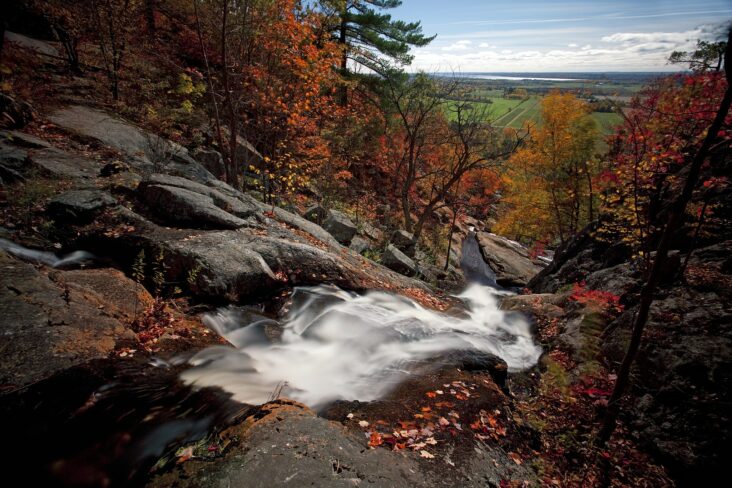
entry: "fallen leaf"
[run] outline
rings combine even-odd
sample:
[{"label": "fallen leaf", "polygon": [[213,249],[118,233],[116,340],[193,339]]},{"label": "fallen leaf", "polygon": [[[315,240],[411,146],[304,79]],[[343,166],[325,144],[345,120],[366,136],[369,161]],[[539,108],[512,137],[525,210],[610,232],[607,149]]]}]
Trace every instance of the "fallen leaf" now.
[{"label": "fallen leaf", "polygon": [[186,461],[187,461],[193,457],[193,448],[194,447],[190,446],[178,452],[178,458],[177,463],[182,463]]},{"label": "fallen leaf", "polygon": [[377,432],[371,432],[370,437],[368,445],[371,447],[376,447],[382,445],[384,441],[383,440],[382,435]]},{"label": "fallen leaf", "polygon": [[358,423],[360,427],[365,428],[369,426],[369,422],[362,420],[363,421],[359,421],[359,423]]},{"label": "fallen leaf", "polygon": [[435,456],[427,451],[425,450],[421,450],[420,455],[420,457],[428,459],[434,459]]},{"label": "fallen leaf", "polygon": [[521,465],[524,463],[523,462],[518,454],[513,452],[509,452],[508,455],[517,465]]}]

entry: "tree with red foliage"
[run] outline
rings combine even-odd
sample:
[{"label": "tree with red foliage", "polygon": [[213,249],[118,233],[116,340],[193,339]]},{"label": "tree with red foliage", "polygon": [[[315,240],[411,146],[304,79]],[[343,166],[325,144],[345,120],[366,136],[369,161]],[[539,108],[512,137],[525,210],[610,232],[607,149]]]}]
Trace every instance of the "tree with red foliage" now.
[{"label": "tree with red foliage", "polygon": [[[304,10],[296,0],[257,1],[253,0],[221,0],[216,2],[194,2],[196,23],[201,56],[206,66],[206,73],[212,96],[212,108],[218,142],[226,161],[228,182],[240,187],[244,166],[254,165],[266,194],[271,195],[270,188],[285,191],[306,182],[312,167],[328,158],[328,149],[321,138],[323,126],[339,113],[333,102],[335,77],[332,68],[338,61],[339,52],[335,43],[323,38],[321,23],[325,20],[317,13]],[[251,142],[266,158],[261,161],[241,161],[237,151],[241,135]]]},{"label": "tree with red foliage", "polygon": [[[602,189],[605,213],[609,216],[598,230],[600,237],[613,241],[619,238],[647,263],[650,251],[658,244],[658,239],[667,217],[668,209],[664,202],[682,185],[688,171],[691,156],[697,153],[706,137],[728,85],[722,73],[713,71],[673,76],[660,80],[634,100],[631,111],[625,116],[625,121],[613,138],[606,168],[595,180]],[[714,136],[713,146],[721,147],[731,137],[732,115],[725,114]],[[707,168],[710,163],[706,159],[702,164]]]},{"label": "tree with red foliage", "polygon": [[[693,124],[698,128],[698,135],[688,142],[692,145],[681,155],[680,159],[669,157],[669,161],[673,161],[683,165],[685,176],[681,193],[674,199],[662,231],[648,279],[641,291],[641,297],[638,310],[635,316],[629,345],[619,370],[613,392],[608,402],[608,407],[603,423],[596,440],[597,446],[604,446],[610,438],[615,428],[620,411],[620,402],[630,382],[630,371],[639,349],[655,293],[666,265],[672,241],[682,224],[686,208],[690,201],[697,186],[704,166],[710,164],[708,158],[713,146],[721,145],[729,147],[731,139],[729,134],[730,110],[732,103],[732,29],[730,27],[724,59],[724,79],[721,73],[703,73],[696,76],[701,76],[702,89],[692,91],[702,97],[706,86],[720,86],[724,87],[721,99],[717,96],[712,101],[717,107],[707,125],[703,123],[708,119],[698,120]],[[657,140],[673,142],[677,127],[667,127],[672,134],[660,134],[651,140]],[[698,81],[693,78],[683,85],[697,86]],[[655,127],[641,127],[647,135]],[[698,103],[705,107],[705,101],[689,102],[694,107]],[[635,146],[631,154],[638,153]],[[709,115],[708,109],[701,112]]]}]

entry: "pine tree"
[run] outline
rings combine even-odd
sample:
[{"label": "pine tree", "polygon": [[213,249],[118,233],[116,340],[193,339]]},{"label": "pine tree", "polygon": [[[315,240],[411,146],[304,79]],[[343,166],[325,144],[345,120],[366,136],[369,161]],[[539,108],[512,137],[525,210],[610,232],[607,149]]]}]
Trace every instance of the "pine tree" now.
[{"label": "pine tree", "polygon": [[[334,20],[330,23],[332,33],[343,49],[340,68],[344,77],[349,78],[349,61],[365,68],[369,71],[383,75],[390,67],[401,67],[411,64],[413,57],[409,52],[411,47],[422,47],[430,43],[435,36],[427,37],[423,34],[420,22],[407,22],[392,19],[391,15],[382,11],[401,6],[401,0],[321,0],[321,5],[325,13]],[[345,87],[341,96],[341,104],[346,104]]]}]

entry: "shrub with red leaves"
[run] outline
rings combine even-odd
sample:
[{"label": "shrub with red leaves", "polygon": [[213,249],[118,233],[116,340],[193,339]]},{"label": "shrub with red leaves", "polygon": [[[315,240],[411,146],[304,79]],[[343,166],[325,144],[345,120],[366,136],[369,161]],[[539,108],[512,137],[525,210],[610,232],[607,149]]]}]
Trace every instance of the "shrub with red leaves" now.
[{"label": "shrub with red leaves", "polygon": [[599,290],[586,289],[586,283],[583,281],[579,283],[574,283],[570,299],[586,306],[595,306],[600,308],[606,312],[622,312],[624,307],[620,302],[620,297],[610,292]]}]

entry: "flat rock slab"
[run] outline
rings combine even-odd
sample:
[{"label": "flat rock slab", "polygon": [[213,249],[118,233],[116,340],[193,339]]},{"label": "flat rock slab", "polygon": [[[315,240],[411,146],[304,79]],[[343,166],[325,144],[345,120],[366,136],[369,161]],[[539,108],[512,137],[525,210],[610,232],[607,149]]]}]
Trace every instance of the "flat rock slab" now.
[{"label": "flat rock slab", "polygon": [[269,406],[269,412],[250,426],[243,426],[240,430],[231,429],[231,435],[237,434],[244,442],[242,446],[234,448],[223,459],[212,462],[193,461],[185,463],[178,469],[154,479],[147,487],[194,487],[205,486],[213,488],[236,487],[266,488],[282,486],[352,487],[361,485],[391,487],[427,486],[416,461],[399,454],[393,454],[383,449],[369,450],[361,440],[348,433],[343,426],[316,416],[308,409],[297,405],[285,404]]},{"label": "flat rock slab", "polygon": [[134,338],[134,334],[121,322],[105,309],[98,300],[89,300],[86,292],[64,285],[61,272],[57,272],[57,282],[51,279],[33,266],[9,256],[4,251],[0,251],[0,314],[3,318],[0,337],[0,383],[7,387],[18,387],[40,380],[57,372],[96,358],[106,357],[113,351],[119,339]]},{"label": "flat rock slab", "polygon": [[57,110],[48,116],[50,121],[62,128],[88,138],[94,139],[129,156],[130,162],[148,171],[158,168],[174,173],[178,173],[198,181],[207,181],[216,179],[212,174],[188,155],[186,148],[148,132],[122,119],[104,111],[81,105],[73,105]]},{"label": "flat rock slab", "polygon": [[9,31],[5,31],[4,37],[7,42],[15,44],[27,49],[35,51],[40,54],[48,56],[57,57],[59,56],[58,50],[53,46],[46,42],[28,37],[24,35]]},{"label": "flat rock slab", "polygon": [[29,159],[32,165],[40,171],[48,175],[63,178],[79,179],[83,180],[95,178],[98,174],[102,164],[95,160],[73,154],[54,148],[48,148],[44,149],[32,150],[28,152]]}]

